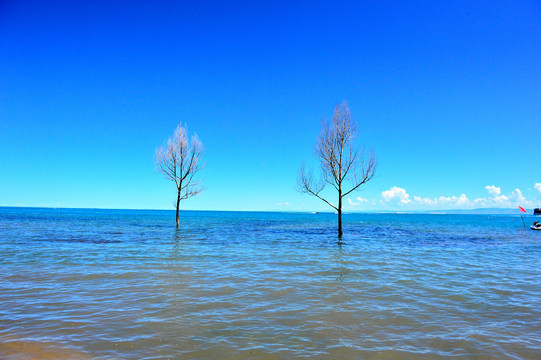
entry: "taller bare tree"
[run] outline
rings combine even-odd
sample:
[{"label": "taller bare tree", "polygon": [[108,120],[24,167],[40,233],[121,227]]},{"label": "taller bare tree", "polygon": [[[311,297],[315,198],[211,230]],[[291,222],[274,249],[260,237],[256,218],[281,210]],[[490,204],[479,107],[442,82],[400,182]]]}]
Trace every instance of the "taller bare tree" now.
[{"label": "taller bare tree", "polygon": [[[298,191],[315,196],[337,211],[338,217],[338,236],[342,237],[343,233],[342,226],[342,201],[344,197],[356,190],[374,177],[376,168],[376,160],[372,150],[365,159],[364,148],[360,150],[355,146],[354,141],[357,135],[357,125],[351,117],[348,104],[344,102],[335,108],[332,121],[323,121],[321,132],[315,146],[315,154],[320,160],[323,177],[319,180],[315,180],[311,171],[306,172],[303,164],[300,170],[297,182]],[[338,192],[338,204],[336,205],[320,195],[328,183]]]},{"label": "taller bare tree", "polygon": [[187,135],[187,127],[180,124],[176,129],[172,137],[169,138],[165,144],[156,149],[154,161],[157,171],[161,173],[168,179],[174,182],[177,189],[176,210],[176,226],[178,229],[180,225],[179,218],[179,213],[180,201],[196,195],[203,191],[200,183],[194,180],[194,177],[204,166],[202,157],[203,153],[203,146],[195,132],[190,142]]}]

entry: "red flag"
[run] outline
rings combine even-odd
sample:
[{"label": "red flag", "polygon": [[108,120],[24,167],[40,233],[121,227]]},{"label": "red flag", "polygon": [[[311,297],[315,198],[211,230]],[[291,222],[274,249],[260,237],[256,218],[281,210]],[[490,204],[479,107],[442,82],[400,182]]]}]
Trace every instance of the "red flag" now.
[{"label": "red flag", "polygon": [[523,207],[519,206],[518,207],[521,212],[527,212]]}]

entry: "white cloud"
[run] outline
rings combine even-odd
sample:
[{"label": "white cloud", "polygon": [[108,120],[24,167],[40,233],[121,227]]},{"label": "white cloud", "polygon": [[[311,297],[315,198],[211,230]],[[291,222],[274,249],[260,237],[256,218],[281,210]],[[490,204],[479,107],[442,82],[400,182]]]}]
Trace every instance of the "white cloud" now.
[{"label": "white cloud", "polygon": [[384,191],[380,194],[385,202],[397,201],[399,204],[404,205],[410,203],[411,201],[409,198],[409,194],[407,194],[406,190],[402,188],[394,186],[389,190]]},{"label": "white cloud", "polygon": [[351,198],[348,198],[348,204],[352,206],[357,206],[361,205],[362,202],[368,202],[368,200],[361,197],[357,197],[356,200],[357,200],[356,202],[351,200]]},{"label": "white cloud", "polygon": [[414,196],[414,202],[421,205],[430,206],[438,206],[447,207],[460,208],[467,207],[470,203],[470,201],[464,193],[459,196],[452,196],[448,197],[442,196],[433,199],[427,198],[422,198],[418,196]]},{"label": "white cloud", "polygon": [[456,205],[459,206],[466,206],[470,201],[466,196],[465,194],[461,194],[456,201]]},{"label": "white cloud", "polygon": [[512,192],[509,197],[509,200],[513,202],[520,203],[527,202],[527,200],[523,195],[520,189],[514,189],[516,190]]},{"label": "white cloud", "polygon": [[[471,200],[464,194],[457,196],[441,196],[434,198],[424,197],[416,195],[412,195],[413,201],[410,200],[410,196],[405,189],[396,186],[388,190],[381,193],[382,199],[381,204],[385,204],[394,203],[400,205],[407,205],[420,208],[459,209],[495,207],[500,208],[515,208],[519,206],[535,207],[541,205],[541,203],[529,200],[524,196],[520,189],[516,189],[508,195],[502,194],[501,188],[493,185],[484,187],[488,192],[488,196]],[[536,190],[541,191],[541,183],[536,184]]]},{"label": "white cloud", "polygon": [[354,203],[351,199],[351,198],[346,199],[348,200],[348,204],[352,206],[359,206],[360,204],[361,203],[355,202]]},{"label": "white cloud", "polygon": [[541,183],[536,183],[534,187],[541,195]]},{"label": "white cloud", "polygon": [[491,207],[512,208],[516,207],[520,205],[525,206],[529,206],[533,204],[533,203],[525,198],[520,189],[516,189],[510,194],[508,196],[501,194],[501,188],[491,185],[493,186],[486,186],[485,189],[489,192],[489,196],[485,198],[479,198],[475,199],[472,203],[473,207]]},{"label": "white cloud", "polygon": [[[501,195],[501,188],[493,185],[489,186],[487,186],[484,188],[488,191],[490,198],[485,200],[493,206],[505,206],[508,202],[509,198],[505,195]],[[517,189],[519,192],[520,194],[520,190]]]},{"label": "white cloud", "polygon": [[489,194],[489,195],[493,196],[497,196],[501,194],[501,188],[493,185],[489,186],[486,186],[485,189],[488,190]]},{"label": "white cloud", "polygon": [[461,194],[460,196],[454,196],[446,197],[440,196],[439,200],[438,202],[445,205],[449,205],[455,207],[467,207],[470,203],[470,201],[465,194]]},{"label": "white cloud", "polygon": [[437,204],[437,199],[433,200],[429,198],[422,198],[418,196],[414,196],[413,198],[415,203],[421,204],[424,205],[434,205],[436,202]]}]

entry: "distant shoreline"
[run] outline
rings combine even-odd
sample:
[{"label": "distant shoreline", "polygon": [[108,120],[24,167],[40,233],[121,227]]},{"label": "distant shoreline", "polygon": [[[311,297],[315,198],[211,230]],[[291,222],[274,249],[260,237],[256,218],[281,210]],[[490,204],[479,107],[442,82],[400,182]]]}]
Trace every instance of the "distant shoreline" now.
[{"label": "distant shoreline", "polygon": [[[344,212],[343,215],[358,214],[390,214],[405,215],[409,214],[414,215],[488,215],[535,216],[533,212],[524,213],[520,213],[518,209],[504,208],[480,208],[476,209],[461,209],[439,210],[413,210],[409,211],[399,210],[382,210],[366,211]],[[104,208],[50,207],[16,206],[0,206],[0,209],[32,209],[65,210],[86,210],[109,211],[154,211],[165,212],[176,211],[173,209],[135,209],[113,208]],[[283,213],[302,214],[325,215],[334,215],[334,213],[329,211],[289,211],[267,210],[201,210],[181,209],[180,212],[220,212],[243,213]]]}]

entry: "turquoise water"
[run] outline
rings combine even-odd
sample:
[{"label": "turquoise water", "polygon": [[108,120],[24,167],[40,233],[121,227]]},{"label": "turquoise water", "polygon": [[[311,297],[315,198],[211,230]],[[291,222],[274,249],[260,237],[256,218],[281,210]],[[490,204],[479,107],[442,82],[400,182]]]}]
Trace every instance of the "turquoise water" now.
[{"label": "turquoise water", "polygon": [[[293,358],[338,359],[428,359],[452,357],[458,359],[539,359],[541,352],[541,233],[523,227],[520,217],[476,215],[382,214],[345,214],[344,241],[337,243],[334,214],[309,214],[220,212],[181,212],[181,231],[175,230],[173,211],[84,210],[0,208],[0,358],[5,359],[289,359]],[[534,217],[526,217],[527,225]]]}]

